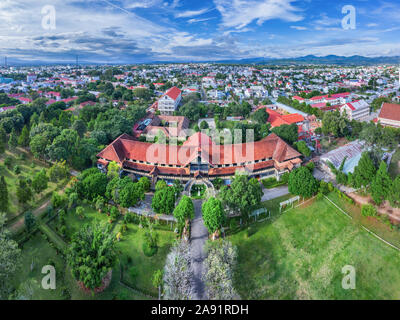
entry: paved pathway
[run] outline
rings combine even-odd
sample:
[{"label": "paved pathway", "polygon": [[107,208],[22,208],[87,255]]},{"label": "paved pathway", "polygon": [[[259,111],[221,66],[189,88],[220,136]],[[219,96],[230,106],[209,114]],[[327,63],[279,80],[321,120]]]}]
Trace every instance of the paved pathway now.
[{"label": "paved pathway", "polygon": [[206,299],[205,292],[205,288],[204,284],[202,280],[203,268],[203,262],[205,258],[204,247],[205,242],[208,238],[208,232],[203,222],[201,208],[203,200],[194,200],[195,212],[195,217],[192,221],[191,226],[191,233],[190,246],[192,258],[192,264],[194,275],[193,279],[192,296],[193,300],[202,300]]},{"label": "paved pathway", "polygon": [[279,187],[271,189],[263,189],[264,194],[262,197],[262,202],[270,200],[287,195],[288,194],[289,194],[288,186],[283,186]]}]

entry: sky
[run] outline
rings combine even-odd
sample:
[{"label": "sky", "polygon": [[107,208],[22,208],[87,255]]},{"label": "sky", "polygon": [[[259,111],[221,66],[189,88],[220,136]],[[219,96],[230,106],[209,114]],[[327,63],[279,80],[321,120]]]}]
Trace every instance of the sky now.
[{"label": "sky", "polygon": [[[267,58],[291,58],[309,55],[324,56],[332,54],[345,56],[360,55],[369,57],[382,56],[400,56],[400,0],[386,0],[248,0],[0,0],[0,57],[7,56],[9,62],[33,63],[37,62],[58,63],[74,62],[77,54],[81,62],[110,63],[142,63],[158,61],[179,62],[213,61],[262,57]],[[342,23],[348,12],[342,12],[344,5],[352,5],[355,10],[355,28],[343,28]]]}]

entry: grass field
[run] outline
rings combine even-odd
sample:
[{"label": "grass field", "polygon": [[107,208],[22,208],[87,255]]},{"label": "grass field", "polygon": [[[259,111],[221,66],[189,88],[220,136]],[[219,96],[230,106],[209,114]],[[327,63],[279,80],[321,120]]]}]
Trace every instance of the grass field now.
[{"label": "grass field", "polygon": [[[49,168],[47,166],[37,160],[33,159],[32,155],[27,152],[20,150],[13,152],[6,150],[5,154],[0,156],[0,162],[3,166],[1,167],[0,174],[4,176],[8,186],[9,200],[9,211],[7,214],[7,218],[9,222],[24,212],[24,208],[19,204],[16,195],[16,190],[19,177],[25,177],[32,180],[35,174],[44,168]],[[48,189],[42,192],[41,196],[35,195],[32,202],[31,200],[30,207],[32,208],[36,208],[48,198],[50,197],[52,191],[57,190],[57,184],[50,182],[48,184]],[[10,168],[4,165],[4,159],[9,156],[12,160]],[[13,169],[17,165],[20,167],[21,171],[18,175],[14,173]],[[24,158],[21,157],[22,154]]]},{"label": "grass field", "polygon": [[[246,230],[230,237],[231,241],[238,246],[239,254],[239,263],[235,278],[236,288],[243,299],[400,299],[400,253],[361,229],[359,225],[345,216],[331,204],[326,199],[310,202],[301,207],[287,211],[281,215],[274,217],[271,221],[260,224],[256,227],[256,232],[248,239]],[[356,290],[343,290],[341,284],[343,276],[341,270],[346,265],[353,265],[356,270]]]}]

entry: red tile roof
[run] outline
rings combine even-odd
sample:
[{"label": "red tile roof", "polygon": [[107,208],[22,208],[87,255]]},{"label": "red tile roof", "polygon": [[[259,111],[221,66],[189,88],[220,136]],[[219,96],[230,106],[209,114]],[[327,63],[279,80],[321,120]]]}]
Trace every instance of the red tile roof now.
[{"label": "red tile roof", "polygon": [[176,100],[179,96],[181,94],[181,90],[175,86],[171,88],[164,94],[170,97],[171,99]]},{"label": "red tile roof", "polygon": [[282,115],[275,111],[265,106],[263,106],[258,108],[258,109],[262,108],[266,108],[265,109],[269,115],[269,117],[268,122],[271,123],[271,127],[273,128],[278,127],[285,124],[288,125],[304,121],[304,117],[300,114],[296,114]]},{"label": "red tile roof", "polygon": [[398,104],[396,104],[384,103],[382,107],[381,111],[379,115],[379,119],[385,119],[397,121],[400,121],[400,105]]},{"label": "red tile roof", "polygon": [[[272,134],[260,141],[251,143],[224,145],[217,145],[208,137],[201,133],[197,133],[189,138],[184,145],[180,146],[155,144],[137,141],[125,134],[118,138],[96,156],[109,161],[114,161],[122,165],[130,167],[135,166],[135,168],[141,167],[143,171],[151,172],[155,164],[159,170],[171,174],[175,172],[177,174],[187,174],[187,167],[190,162],[200,156],[204,161],[209,162],[211,166],[224,165],[234,165],[230,168],[218,168],[232,171],[234,167],[242,168],[250,162],[258,161],[259,164],[265,162],[266,167],[268,161],[272,160],[278,163],[301,157],[299,153],[288,145],[276,135]],[[180,168],[163,167],[160,165],[168,165],[177,166]],[[140,161],[144,164],[133,162],[131,160]]]}]

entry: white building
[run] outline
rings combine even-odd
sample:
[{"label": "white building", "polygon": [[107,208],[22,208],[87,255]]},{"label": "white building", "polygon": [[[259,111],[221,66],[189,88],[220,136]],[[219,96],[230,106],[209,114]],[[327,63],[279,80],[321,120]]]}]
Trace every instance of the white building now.
[{"label": "white building", "polygon": [[347,103],[341,106],[340,109],[341,114],[347,113],[346,114],[349,120],[359,120],[367,116],[369,116],[370,112],[370,107],[368,103],[364,100],[358,100],[360,101],[356,101],[348,103]]},{"label": "white building", "polygon": [[31,83],[37,80],[37,75],[32,73],[29,73],[27,76],[26,82],[29,83]]},{"label": "white building", "polygon": [[178,108],[180,102],[182,98],[182,92],[179,88],[175,87],[171,87],[158,101],[158,110],[159,110],[161,114],[170,115],[172,115]]}]

